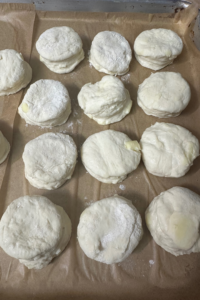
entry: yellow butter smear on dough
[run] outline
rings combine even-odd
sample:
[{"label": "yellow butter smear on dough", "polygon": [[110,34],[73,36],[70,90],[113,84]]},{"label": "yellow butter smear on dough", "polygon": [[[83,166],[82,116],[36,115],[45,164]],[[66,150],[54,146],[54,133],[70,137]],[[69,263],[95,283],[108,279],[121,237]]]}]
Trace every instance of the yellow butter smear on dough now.
[{"label": "yellow butter smear on dough", "polygon": [[199,224],[198,223],[192,216],[183,214],[178,212],[174,212],[171,216],[169,220],[169,234],[173,240],[176,245],[181,249],[186,250],[190,249],[193,246],[197,239],[198,235],[198,228]]},{"label": "yellow butter smear on dough", "polygon": [[169,49],[168,49],[165,54],[167,57],[170,57],[172,54],[171,50]]},{"label": "yellow butter smear on dough", "polygon": [[125,146],[127,150],[129,150],[138,151],[138,153],[141,149],[140,144],[136,141],[129,141],[125,143]]},{"label": "yellow butter smear on dough", "polygon": [[28,105],[25,103],[23,103],[22,106],[22,111],[25,113],[27,113],[29,109]]},{"label": "yellow butter smear on dough", "polygon": [[150,227],[152,223],[152,219],[151,214],[146,214],[145,216],[145,220],[148,228],[150,228]]}]

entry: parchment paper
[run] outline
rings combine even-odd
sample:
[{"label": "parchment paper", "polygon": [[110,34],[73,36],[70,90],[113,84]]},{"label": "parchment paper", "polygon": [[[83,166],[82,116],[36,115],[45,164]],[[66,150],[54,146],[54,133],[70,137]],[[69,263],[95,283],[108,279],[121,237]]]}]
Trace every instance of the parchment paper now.
[{"label": "parchment paper", "polygon": [[[156,195],[174,186],[181,186],[186,187],[200,194],[200,158],[196,159],[190,171],[183,177],[178,179],[160,178],[149,174],[145,169],[143,163],[121,183],[114,185],[101,183],[88,174],[84,168],[79,158],[73,177],[60,188],[53,191],[39,190],[31,186],[24,178],[24,167],[22,159],[23,148],[28,141],[48,131],[66,133],[73,137],[79,150],[86,138],[92,134],[109,128],[126,133],[130,138],[139,140],[144,130],[151,125],[158,121],[170,122],[186,127],[200,140],[199,120],[200,116],[200,82],[199,78],[200,62],[200,55],[190,37],[192,27],[191,23],[198,13],[195,5],[184,11],[174,14],[155,15],[126,13],[103,13],[37,12],[34,23],[34,13],[31,6],[25,6],[19,11],[18,6],[1,6],[0,31],[4,38],[0,38],[0,49],[11,48],[21,51],[28,61],[31,48],[30,64],[33,69],[33,76],[32,83],[40,79],[51,79],[60,80],[67,87],[72,101],[73,111],[67,123],[61,126],[48,130],[33,126],[27,126],[17,113],[15,120],[12,149],[0,191],[0,215],[14,199],[26,194],[31,195],[37,194],[46,196],[52,201],[65,209],[72,221],[73,229],[71,240],[64,252],[49,265],[41,270],[29,270],[17,261],[6,254],[0,248],[0,299],[60,299],[84,299],[91,300],[129,299],[144,300],[169,299],[173,300],[200,299],[199,281],[200,277],[200,254],[193,254],[176,257],[168,253],[154,243],[146,227],[144,220],[144,213],[148,205]],[[131,94],[133,105],[130,115],[120,122],[109,126],[102,126],[85,116],[77,103],[77,94],[85,83],[99,81],[105,74],[97,72],[88,62],[88,53],[92,40],[97,33],[104,30],[113,30],[122,34],[129,41],[132,48],[135,39],[139,33],[144,30],[161,27],[171,29],[178,33],[183,38],[184,46],[182,54],[176,59],[174,63],[160,71],[169,71],[180,72],[190,85],[192,93],[191,101],[186,109],[178,118],[160,119],[146,115],[137,105],[136,100],[138,85],[154,71],[141,67],[133,56],[130,71],[125,75],[120,77]],[[81,212],[93,202],[115,194],[118,194],[130,199],[142,215],[144,231],[144,237],[135,251],[122,263],[111,265],[99,263],[86,257],[80,248],[76,236],[76,230]],[[51,72],[39,60],[39,56],[35,47],[35,43],[42,32],[50,27],[68,25],[78,32],[83,42],[86,57],[72,73],[61,75]],[[18,104],[22,98],[23,92],[0,99],[7,108],[3,106],[1,121],[2,130],[7,137],[11,139],[12,126]],[[5,166],[6,162],[1,166],[0,173]],[[32,33],[33,31],[33,41],[31,45]]]}]

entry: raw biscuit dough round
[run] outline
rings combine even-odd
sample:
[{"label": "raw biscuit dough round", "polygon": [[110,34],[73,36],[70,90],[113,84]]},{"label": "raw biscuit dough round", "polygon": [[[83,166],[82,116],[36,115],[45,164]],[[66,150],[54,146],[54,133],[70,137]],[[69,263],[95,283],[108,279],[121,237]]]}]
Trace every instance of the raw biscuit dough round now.
[{"label": "raw biscuit dough round", "polygon": [[52,203],[48,198],[41,196],[23,196],[13,201],[7,208],[0,221],[0,245],[6,253],[12,257],[17,258],[22,263],[30,269],[40,269],[49,264],[51,260],[62,252],[69,242],[71,234],[71,221],[63,208]]},{"label": "raw biscuit dough round", "polygon": [[53,72],[60,74],[69,73],[74,70],[77,65],[84,59],[84,52],[82,49],[81,52],[74,56],[65,60],[59,61],[50,61],[46,59],[41,56],[40,57],[41,62],[42,62]]},{"label": "raw biscuit dough round", "polygon": [[10,49],[7,49],[0,51],[0,96],[8,95],[13,94],[17,92],[28,85],[28,84],[31,80],[32,76],[32,70],[30,66],[27,62],[24,61],[22,54],[17,52],[17,51]]},{"label": "raw biscuit dough round", "polygon": [[170,64],[172,64],[174,59],[181,53],[183,48],[183,44],[182,40],[176,33],[171,30],[161,28],[157,29],[146,30],[139,34],[134,43],[134,48],[135,56],[138,62],[143,66],[150,69],[155,70],[159,70]]},{"label": "raw biscuit dough round", "polygon": [[104,31],[97,34],[94,38],[91,47],[89,58],[90,63],[94,66],[94,68],[100,72],[103,72],[107,74],[114,75],[123,75],[129,71],[129,65],[132,59],[132,52],[129,44],[127,40],[120,34],[116,32],[112,31]]},{"label": "raw biscuit dough round", "polygon": [[94,203],[89,207],[84,210],[80,217],[80,219],[77,232],[79,244],[85,254],[90,258],[103,263],[109,264],[121,262],[127,258],[137,246],[143,235],[142,222],[140,214],[130,201],[120,196],[116,195],[115,196],[103,199]]},{"label": "raw biscuit dough round", "polygon": [[154,199],[146,210],[145,217],[147,226],[156,243],[167,251],[176,256],[185,254],[189,254],[193,252],[200,252],[200,237],[199,233],[200,217],[200,196],[186,188],[180,187],[174,187],[162,193]]},{"label": "raw biscuit dough round", "polygon": [[6,138],[4,136],[0,130],[0,164],[4,162],[5,161],[7,157],[9,152],[10,152],[10,145]]},{"label": "raw biscuit dough round", "polygon": [[26,94],[21,104],[18,109],[20,115],[28,124],[41,126],[46,127],[58,126],[66,122],[71,112],[71,101],[67,90],[61,82],[53,80],[42,80],[37,81],[31,85]]},{"label": "raw biscuit dough round", "polygon": [[41,34],[36,44],[36,48],[40,55],[40,60],[52,71],[56,73],[68,73],[72,71],[84,58],[84,52],[82,48],[82,43],[81,39],[77,33],[71,28],[66,26],[60,27],[54,27],[47,30]]},{"label": "raw biscuit dough round", "polygon": [[185,109],[189,102],[191,97],[191,93],[190,88],[187,82],[182,77],[180,73],[170,72],[158,72],[151,75],[140,84],[137,95],[137,100],[138,104],[144,111],[148,115],[152,115],[161,118],[165,118],[178,116]]},{"label": "raw biscuit dough round", "polygon": [[84,85],[78,95],[78,101],[80,106],[88,117],[95,120],[98,124],[102,125],[109,124],[120,121],[130,112],[132,105],[132,100],[130,99],[130,95],[127,89],[125,89],[124,84],[118,78],[113,76],[108,75],[103,77],[100,81],[94,84],[89,83]]},{"label": "raw biscuit dough round", "polygon": [[87,170],[93,177],[102,182],[107,183],[111,183],[115,184],[124,180],[130,172],[134,171],[138,166],[140,162],[141,156],[139,143],[137,141],[133,141],[125,134],[117,131],[111,130],[106,130],[94,134],[88,137],[82,146],[81,151],[81,157],[83,164]]},{"label": "raw biscuit dough round", "polygon": [[39,189],[45,189],[50,190],[55,189],[61,186],[66,180],[71,178],[76,165],[77,153],[77,149],[75,144],[73,140],[70,136],[64,134],[58,133],[53,133],[49,132],[51,133],[46,133],[28,142],[25,146],[24,151],[22,156],[25,166],[25,176],[29,183],[35,187]]},{"label": "raw biscuit dough round", "polygon": [[185,175],[193,164],[194,159],[199,155],[199,141],[191,132],[184,128],[180,126],[168,123],[156,123],[145,130],[141,138],[140,143],[142,151],[142,158],[145,166],[149,173],[157,176],[164,177],[180,177]]}]

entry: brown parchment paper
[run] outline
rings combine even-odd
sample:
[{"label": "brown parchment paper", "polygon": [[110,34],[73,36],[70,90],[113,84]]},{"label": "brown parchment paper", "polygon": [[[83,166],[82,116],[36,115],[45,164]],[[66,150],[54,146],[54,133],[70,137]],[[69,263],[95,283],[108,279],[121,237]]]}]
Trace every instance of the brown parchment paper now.
[{"label": "brown parchment paper", "polygon": [[[109,128],[126,133],[130,138],[139,140],[144,130],[157,121],[169,122],[183,126],[190,130],[200,140],[199,120],[200,116],[200,55],[190,37],[192,28],[192,22],[197,14],[196,6],[191,5],[189,9],[175,14],[151,15],[147,14],[119,13],[37,12],[33,28],[34,14],[30,7],[24,6],[20,12],[15,6],[7,7],[7,11],[1,10],[0,17],[0,32],[3,32],[4,42],[0,38],[0,48],[4,49],[8,47],[21,51],[28,61],[31,46],[30,64],[33,70],[33,76],[32,83],[40,79],[53,79],[61,81],[67,87],[72,101],[73,111],[66,124],[48,130],[26,124],[17,114],[15,119],[12,149],[0,191],[0,216],[13,200],[25,194],[32,195],[36,194],[46,196],[52,201],[65,209],[72,221],[73,229],[71,240],[64,252],[50,264],[42,270],[29,270],[17,261],[6,254],[0,248],[0,299],[85,299],[90,300],[131,299],[142,300],[169,299],[176,300],[200,299],[199,281],[200,277],[200,254],[194,254],[175,257],[156,245],[146,227],[144,220],[144,213],[147,207],[154,197],[163,191],[177,185],[189,188],[200,195],[200,158],[196,159],[189,172],[183,177],[178,179],[157,177],[150,174],[145,170],[143,163],[121,183],[114,185],[101,183],[88,174],[82,164],[79,157],[73,177],[60,188],[53,191],[39,190],[31,186],[24,178],[24,167],[22,159],[23,148],[28,141],[48,131],[66,133],[73,137],[79,150],[86,138],[92,134]],[[137,105],[136,100],[138,85],[154,71],[142,67],[133,57],[128,74],[120,77],[129,91],[133,102],[133,107],[130,114],[123,121],[107,126],[102,126],[85,116],[77,103],[77,94],[85,83],[99,81],[105,74],[97,72],[88,62],[88,53],[92,40],[97,33],[104,30],[113,30],[122,34],[129,41],[132,48],[135,39],[139,33],[144,30],[161,27],[171,29],[178,33],[183,38],[184,48],[182,53],[173,64],[160,71],[169,71],[180,72],[190,85],[192,94],[191,102],[185,110],[178,118],[160,119],[146,115]],[[142,215],[144,231],[144,237],[135,251],[122,263],[110,265],[99,263],[86,257],[80,248],[76,236],[77,226],[81,212],[93,202],[115,194],[118,194],[130,199]],[[39,60],[39,56],[35,47],[35,43],[42,32],[50,27],[68,25],[78,32],[83,42],[86,58],[76,68],[72,73],[60,75],[50,71]],[[5,119],[6,112],[2,109],[1,120],[5,120],[5,124],[9,124],[11,131],[17,105],[22,98],[23,92],[1,99],[8,105],[7,116],[12,115],[12,119]],[[4,128],[5,134],[9,137],[9,129]],[[32,33],[33,31],[33,41],[31,47]],[[13,35],[7,34],[13,30]]]}]

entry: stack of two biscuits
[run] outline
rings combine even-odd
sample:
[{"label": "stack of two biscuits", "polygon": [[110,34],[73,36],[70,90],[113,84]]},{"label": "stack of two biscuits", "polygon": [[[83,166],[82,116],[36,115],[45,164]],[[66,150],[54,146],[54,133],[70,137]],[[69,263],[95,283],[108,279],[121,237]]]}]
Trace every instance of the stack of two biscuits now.
[{"label": "stack of two biscuits", "polygon": [[40,55],[40,60],[52,71],[59,74],[68,73],[72,71],[84,58],[84,52],[82,48],[82,43],[81,39],[77,33],[73,29],[69,27],[64,26],[62,27],[56,27],[46,30],[39,38],[36,44],[36,48]]},{"label": "stack of two biscuits", "polygon": [[135,57],[140,64],[145,67],[154,70],[159,70],[170,64],[172,64],[174,59],[181,53],[183,48],[183,44],[181,39],[176,33],[171,30],[160,28],[158,29],[147,30],[139,34],[135,41],[134,46]]}]

